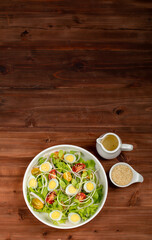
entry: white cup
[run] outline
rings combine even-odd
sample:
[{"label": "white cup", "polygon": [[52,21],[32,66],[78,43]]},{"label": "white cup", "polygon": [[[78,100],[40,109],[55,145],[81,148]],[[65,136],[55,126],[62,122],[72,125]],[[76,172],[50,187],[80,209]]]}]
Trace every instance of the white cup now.
[{"label": "white cup", "polygon": [[[101,157],[105,158],[106,159],[113,159],[117,157],[121,152],[122,151],[132,151],[133,149],[133,145],[129,144],[122,144],[122,142],[118,135],[117,135],[113,133],[107,133],[103,135],[96,139],[96,147],[97,151]],[[112,135],[116,137],[118,141],[117,147],[114,150],[110,151],[105,148],[102,143],[103,139],[109,135]]]},{"label": "white cup", "polygon": [[[143,176],[136,171],[128,164],[123,162],[119,162],[119,163],[114,164],[111,168],[109,172],[109,177],[111,181],[115,186],[120,187],[122,188],[127,187],[134,183],[141,182],[141,184],[144,180]],[[113,168],[119,165],[123,165],[128,166],[131,170],[133,174],[133,177],[130,183],[126,185],[119,185],[114,182],[111,175],[112,174],[112,170],[115,169]]]}]

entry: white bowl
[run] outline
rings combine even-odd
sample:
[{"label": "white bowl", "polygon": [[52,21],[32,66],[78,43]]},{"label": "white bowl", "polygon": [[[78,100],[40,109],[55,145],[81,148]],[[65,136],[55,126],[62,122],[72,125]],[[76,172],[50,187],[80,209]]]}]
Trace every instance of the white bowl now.
[{"label": "white bowl", "polygon": [[[119,162],[119,163],[114,164],[111,168],[109,172],[109,177],[111,181],[114,185],[118,187],[123,188],[127,187],[134,183],[141,182],[145,181],[144,180],[143,176],[136,171],[128,164],[123,162]],[[116,165],[117,166],[119,165],[123,165],[128,166],[131,170],[133,174],[133,177],[130,183],[126,185],[119,185],[114,182],[111,175],[112,173],[112,171]]]},{"label": "white bowl", "polygon": [[[40,221],[48,226],[60,229],[70,229],[82,226],[83,225],[90,221],[100,212],[103,207],[107,197],[108,189],[107,177],[105,171],[103,167],[96,157],[88,151],[80,147],[72,145],[68,145],[66,144],[64,145],[58,145],[48,148],[44,150],[34,157],[34,158],[30,163],[27,168],[23,179],[23,195],[28,208],[35,217]],[[96,169],[100,169],[99,170],[97,173],[99,178],[99,182],[103,185],[103,197],[101,202],[97,210],[94,215],[87,220],[82,222],[77,225],[72,225],[71,223],[61,224],[57,226],[52,224],[49,219],[47,213],[40,213],[33,210],[29,203],[27,199],[27,181],[30,175],[31,171],[33,167],[40,157],[41,157],[45,154],[60,150],[60,149],[67,150],[74,150],[82,152],[84,155],[84,160],[92,159],[94,160],[96,165],[95,164]]]}]

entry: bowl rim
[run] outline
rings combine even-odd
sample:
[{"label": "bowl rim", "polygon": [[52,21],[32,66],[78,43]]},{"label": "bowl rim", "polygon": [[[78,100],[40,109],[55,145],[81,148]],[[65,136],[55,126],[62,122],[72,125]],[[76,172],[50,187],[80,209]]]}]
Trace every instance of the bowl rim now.
[{"label": "bowl rim", "polygon": [[[59,229],[71,229],[79,227],[89,222],[96,217],[99,212],[100,212],[104,205],[106,201],[108,192],[108,182],[106,173],[101,163],[100,162],[92,153],[85,149],[81,147],[75,145],[67,144],[62,144],[58,145],[55,145],[45,149],[37,154],[31,161],[28,165],[25,172],[23,179],[22,188],[23,192],[23,196],[26,204],[31,213],[41,222],[46,225],[50,227],[56,228]],[[100,206],[97,210],[93,216],[92,216],[87,220],[77,225],[70,226],[68,227],[59,226],[53,225],[51,222],[50,224],[46,222],[42,219],[38,217],[35,213],[30,207],[26,196],[25,189],[26,185],[26,181],[25,180],[30,168],[35,160],[41,155],[50,150],[50,151],[54,149],[55,148],[62,148],[65,147],[74,148],[78,150],[86,153],[90,155],[95,161],[99,163],[101,169],[102,169],[105,179],[105,185],[104,196],[102,202]]]}]

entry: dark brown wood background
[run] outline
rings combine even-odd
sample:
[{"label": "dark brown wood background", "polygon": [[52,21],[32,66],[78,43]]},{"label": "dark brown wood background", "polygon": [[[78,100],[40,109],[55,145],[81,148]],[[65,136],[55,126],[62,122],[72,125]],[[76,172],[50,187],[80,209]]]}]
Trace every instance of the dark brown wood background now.
[{"label": "dark brown wood background", "polygon": [[[152,235],[152,143],[152,130],[151,126],[152,110],[152,2],[145,0],[75,0],[0,0],[0,7],[0,240],[48,239],[57,240],[101,240],[137,240],[151,239]],[[103,209],[94,220],[78,229],[68,230],[57,230],[46,226],[33,217],[27,208],[22,195],[22,180],[26,168],[34,156],[42,150],[53,145],[65,143],[74,144],[85,148],[97,156],[103,165],[107,173],[112,165],[119,161],[126,161],[144,176],[144,184],[136,184],[124,189],[115,188],[109,181],[109,192],[107,201]],[[119,134],[123,141],[134,145],[134,151],[122,153],[117,159],[107,161],[98,156],[95,147],[95,139],[103,133],[110,131]]]}]

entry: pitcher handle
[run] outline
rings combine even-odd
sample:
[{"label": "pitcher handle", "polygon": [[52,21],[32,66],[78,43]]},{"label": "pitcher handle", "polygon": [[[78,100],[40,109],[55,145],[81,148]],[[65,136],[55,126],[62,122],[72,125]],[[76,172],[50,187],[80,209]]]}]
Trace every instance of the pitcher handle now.
[{"label": "pitcher handle", "polygon": [[129,144],[122,144],[121,146],[121,150],[124,151],[132,151],[133,149],[133,145]]}]

